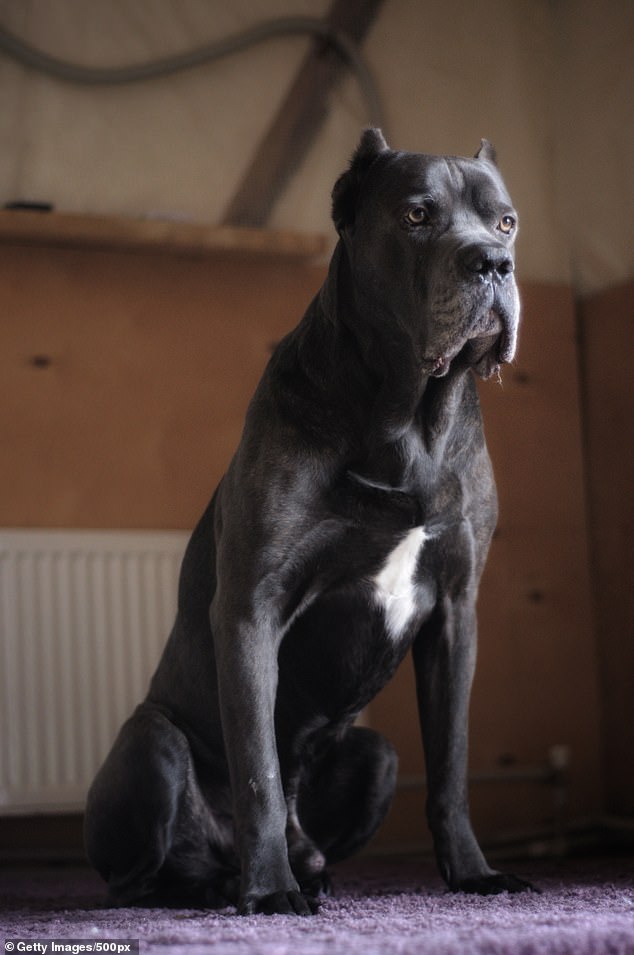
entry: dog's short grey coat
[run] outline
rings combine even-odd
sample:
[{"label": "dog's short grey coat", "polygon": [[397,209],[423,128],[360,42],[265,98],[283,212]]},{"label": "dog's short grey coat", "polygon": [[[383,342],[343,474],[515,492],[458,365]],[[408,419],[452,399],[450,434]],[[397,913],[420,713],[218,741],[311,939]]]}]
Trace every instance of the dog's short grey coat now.
[{"label": "dog's short grey coat", "polygon": [[392,151],[378,130],[367,130],[333,193],[333,216],[339,236],[326,281],[297,328],[277,346],[252,401],[238,451],[188,545],[181,572],[177,619],[146,698],[123,727],[89,794],[85,819],[88,856],[107,881],[113,904],[164,902],[238,905],[240,912],[312,912],[329,885],[325,865],[352,854],[376,832],[390,804],[396,777],[396,754],[382,735],[351,725],[412,648],[428,779],[427,813],[441,873],[452,889],[485,893],[526,888],[525,882],[489,869],[471,829],[466,789],[467,711],[476,650],[476,593],[496,518],[496,497],[473,374],[487,378],[514,355],[519,309],[512,257],[517,218],[486,140],[473,160]]}]

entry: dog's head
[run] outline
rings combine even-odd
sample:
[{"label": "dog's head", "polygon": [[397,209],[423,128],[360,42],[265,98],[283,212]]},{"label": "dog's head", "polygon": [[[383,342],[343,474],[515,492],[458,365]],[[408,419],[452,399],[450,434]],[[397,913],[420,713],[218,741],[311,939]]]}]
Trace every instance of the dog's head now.
[{"label": "dog's head", "polygon": [[458,356],[485,379],[514,356],[519,316],[519,299],[515,281],[513,248],[517,230],[517,216],[498,170],[493,147],[484,139],[475,158],[443,157],[390,150],[379,130],[369,129],[364,134],[348,169],[337,181],[333,190],[333,218],[349,259],[356,299],[369,324],[390,323],[390,338],[399,330],[412,345],[424,375],[443,376]]}]

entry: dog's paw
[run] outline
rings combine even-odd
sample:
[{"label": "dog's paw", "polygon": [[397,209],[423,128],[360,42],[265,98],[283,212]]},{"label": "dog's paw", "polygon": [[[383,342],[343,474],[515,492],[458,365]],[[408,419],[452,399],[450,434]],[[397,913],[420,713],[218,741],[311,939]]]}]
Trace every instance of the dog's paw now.
[{"label": "dog's paw", "polygon": [[530,883],[514,875],[495,872],[488,875],[464,879],[457,883],[452,890],[469,894],[492,895],[506,892],[511,893],[517,893],[529,891],[539,893],[539,890]]},{"label": "dog's paw", "polygon": [[303,894],[315,900],[331,897],[333,893],[332,881],[327,871],[324,869],[319,872],[306,877],[300,880],[300,887]]},{"label": "dog's paw", "polygon": [[241,902],[238,908],[238,914],[243,915],[263,914],[267,915],[282,914],[305,916],[316,914],[319,908],[319,903],[316,899],[297,891],[281,891],[262,896],[247,896]]}]

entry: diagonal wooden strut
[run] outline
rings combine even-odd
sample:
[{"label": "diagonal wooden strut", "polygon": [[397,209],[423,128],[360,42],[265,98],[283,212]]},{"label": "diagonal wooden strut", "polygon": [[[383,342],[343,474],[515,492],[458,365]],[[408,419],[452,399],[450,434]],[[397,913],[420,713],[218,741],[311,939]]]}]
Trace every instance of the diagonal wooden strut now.
[{"label": "diagonal wooden strut", "polygon": [[[260,143],[244,176],[225,213],[223,224],[261,226],[266,223],[275,204],[313,143],[327,116],[329,95],[345,74],[347,64],[338,51],[327,41],[317,39],[300,68],[295,79],[270,126]],[[383,0],[334,0],[326,21],[333,31],[344,34],[354,43],[359,44],[372,24]]]}]

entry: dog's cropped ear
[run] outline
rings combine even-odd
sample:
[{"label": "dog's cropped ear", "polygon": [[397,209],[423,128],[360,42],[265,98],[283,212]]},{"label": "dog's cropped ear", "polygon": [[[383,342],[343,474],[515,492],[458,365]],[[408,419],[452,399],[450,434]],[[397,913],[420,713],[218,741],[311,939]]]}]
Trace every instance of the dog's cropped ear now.
[{"label": "dog's cropped ear", "polygon": [[332,193],[332,217],[339,234],[354,221],[356,203],[359,189],[367,171],[378,156],[389,151],[389,147],[380,129],[368,128],[364,132],[351,160],[349,169],[339,177],[334,186]]},{"label": "dog's cropped ear", "polygon": [[497,166],[497,154],[495,148],[488,140],[483,138],[481,141],[480,147],[475,156],[476,159],[486,160]]}]

